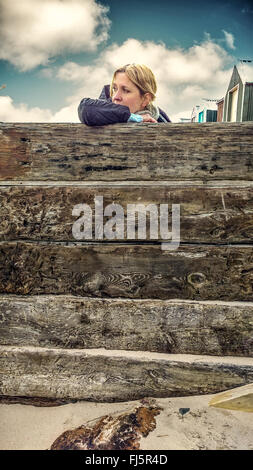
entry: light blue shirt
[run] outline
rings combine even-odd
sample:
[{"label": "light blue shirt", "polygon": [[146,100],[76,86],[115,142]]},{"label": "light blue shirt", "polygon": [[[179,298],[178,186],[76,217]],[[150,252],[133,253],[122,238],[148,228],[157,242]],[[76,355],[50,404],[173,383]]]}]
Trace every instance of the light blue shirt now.
[{"label": "light blue shirt", "polygon": [[142,122],[143,120],[142,116],[140,115],[131,113],[130,118],[129,116],[128,122]]}]

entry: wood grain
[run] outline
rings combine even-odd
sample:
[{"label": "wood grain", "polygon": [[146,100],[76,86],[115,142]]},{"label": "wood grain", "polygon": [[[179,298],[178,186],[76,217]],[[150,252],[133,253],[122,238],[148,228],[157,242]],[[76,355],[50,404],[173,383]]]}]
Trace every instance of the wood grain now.
[{"label": "wood grain", "polygon": [[119,124],[101,127],[90,127],[80,124],[33,124],[1,123],[0,128],[0,180],[18,180],[91,181],[102,180],[106,181],[143,180],[196,179],[196,178],[208,180],[236,179],[253,180],[253,122],[240,123],[162,124]]},{"label": "wood grain", "polygon": [[174,300],[169,301],[153,300],[108,299],[55,295],[24,296],[0,295],[0,335],[2,345],[29,346],[36,346],[48,348],[104,348],[109,349],[150,351],[174,354],[196,354],[244,356],[253,356],[253,303],[227,302],[197,302]]},{"label": "wood grain", "polygon": [[145,397],[158,397],[185,396],[214,393],[238,386],[245,385],[253,381],[253,360],[246,358],[218,358],[206,356],[174,355],[123,351],[51,349],[26,347],[0,346],[0,367],[1,373],[0,394],[11,396],[26,396],[56,398],[75,398],[101,402],[124,401],[139,399]]},{"label": "wood grain", "polygon": [[[97,196],[103,197],[103,210],[112,203],[119,204],[123,209],[125,218],[124,223],[124,237],[117,240],[127,240],[127,210],[128,204],[141,204],[145,207],[153,203],[157,209],[158,231],[158,241],[161,237],[159,220],[160,210],[160,204],[168,204],[168,231],[171,231],[172,223],[171,212],[173,204],[180,204],[180,238],[182,243],[189,242],[225,244],[225,242],[236,243],[253,242],[253,187],[236,187],[208,188],[192,183],[191,187],[186,187],[182,181],[180,186],[140,186],[136,185],[127,187],[120,184],[116,187],[91,187],[55,186],[51,187],[39,186],[14,186],[0,187],[0,240],[15,240],[19,239],[30,240],[74,241],[72,230],[74,222],[80,217],[71,215],[73,208],[78,204],[88,204],[92,211],[93,219],[92,239],[96,242],[95,233],[95,201]],[[150,221],[149,212],[147,212],[146,225],[146,240],[150,240]],[[139,239],[138,228],[138,220],[136,216],[135,240]],[[104,226],[115,214],[110,217],[104,215],[103,220]],[[106,241],[106,234],[102,241]]]},{"label": "wood grain", "polygon": [[25,294],[69,294],[98,297],[110,297],[170,299],[174,298],[198,300],[222,300],[253,301],[253,246],[218,246],[208,245],[204,246],[192,245],[181,246],[175,251],[162,251],[160,244],[127,244],[111,243],[103,244],[47,242],[0,242],[0,293]]}]

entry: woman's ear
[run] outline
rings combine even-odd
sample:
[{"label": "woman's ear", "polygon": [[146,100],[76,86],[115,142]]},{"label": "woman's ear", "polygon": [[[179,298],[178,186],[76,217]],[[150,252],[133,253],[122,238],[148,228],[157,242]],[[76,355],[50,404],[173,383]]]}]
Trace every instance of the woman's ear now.
[{"label": "woman's ear", "polygon": [[143,109],[150,103],[152,99],[152,95],[149,93],[145,93],[144,97],[143,95],[143,99],[142,106],[143,104]]}]

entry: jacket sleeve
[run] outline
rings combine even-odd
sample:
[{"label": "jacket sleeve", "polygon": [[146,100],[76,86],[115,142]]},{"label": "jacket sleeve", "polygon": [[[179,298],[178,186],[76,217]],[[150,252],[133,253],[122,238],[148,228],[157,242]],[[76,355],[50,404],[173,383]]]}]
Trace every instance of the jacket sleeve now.
[{"label": "jacket sleeve", "polygon": [[113,103],[110,100],[85,98],[81,100],[78,109],[78,113],[80,121],[85,124],[89,126],[101,126],[110,124],[127,122],[131,114],[129,108],[126,106]]},{"label": "jacket sleeve", "polygon": [[158,122],[171,122],[170,118],[167,115],[161,108],[157,108],[159,109],[159,117]]}]

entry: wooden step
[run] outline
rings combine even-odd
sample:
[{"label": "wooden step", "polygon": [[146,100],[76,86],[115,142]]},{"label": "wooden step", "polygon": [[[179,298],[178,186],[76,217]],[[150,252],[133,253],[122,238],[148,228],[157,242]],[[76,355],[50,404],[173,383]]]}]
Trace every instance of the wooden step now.
[{"label": "wooden step", "polygon": [[33,295],[40,294],[70,294],[95,297],[110,297],[171,299],[245,301],[253,301],[253,246],[241,245],[237,246],[191,245],[181,246],[175,251],[163,251],[160,244],[100,243],[68,242],[45,242],[1,241],[0,246],[0,293],[25,294]]},{"label": "wooden step", "polygon": [[144,125],[120,124],[109,126],[90,127],[82,124],[12,123],[0,123],[0,145],[1,151],[0,180],[21,180],[60,181],[64,180],[81,181],[169,180],[174,178],[189,179],[221,180],[225,179],[240,180],[238,179],[253,180],[252,154],[253,144],[252,132],[253,126],[252,122],[242,123],[199,123],[161,125],[151,124]]},{"label": "wooden step", "polygon": [[[14,182],[5,186],[0,180],[0,215],[1,239],[8,241],[20,239],[30,240],[75,241],[72,231],[73,224],[80,217],[72,215],[73,208],[78,204],[87,204],[93,214],[92,235],[92,240],[95,241],[95,203],[98,196],[103,198],[103,210],[112,203],[120,205],[123,210],[124,218],[124,237],[119,233],[116,239],[125,241],[140,239],[136,224],[134,236],[127,234],[127,209],[129,204],[140,205],[139,210],[146,218],[146,240],[150,240],[150,220],[149,211],[144,211],[151,203],[157,210],[157,216],[153,220],[157,220],[158,234],[157,239],[164,241],[160,232],[159,216],[161,204],[167,204],[168,212],[168,231],[172,226],[172,220],[171,213],[173,204],[180,204],[180,243],[188,242],[224,244],[225,242],[234,243],[251,243],[253,238],[253,226],[252,222],[253,206],[253,182],[223,182],[208,184],[181,181],[171,182],[139,182],[134,184],[129,182],[111,183],[109,187],[107,183],[88,184],[84,182],[72,183],[49,182],[45,186],[38,182],[27,182],[21,185]],[[103,219],[104,227],[111,217],[104,215]],[[106,242],[106,235],[100,242]]]},{"label": "wooden step", "polygon": [[52,295],[22,296],[10,295],[0,295],[0,336],[2,345],[17,346],[30,346],[56,348],[104,348],[108,349],[153,351],[163,353],[244,356],[253,356],[253,302],[188,301],[178,300],[120,299],[77,297],[70,295]]},{"label": "wooden step", "polygon": [[54,398],[70,398],[101,402],[126,401],[147,397],[160,397],[181,396],[216,393],[253,382],[253,358],[223,357],[165,354],[144,352],[97,349],[90,350],[25,347],[0,346],[0,394],[4,396],[41,397]]}]

